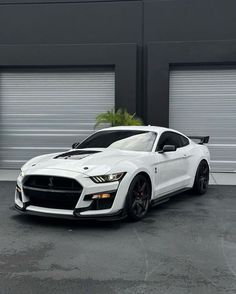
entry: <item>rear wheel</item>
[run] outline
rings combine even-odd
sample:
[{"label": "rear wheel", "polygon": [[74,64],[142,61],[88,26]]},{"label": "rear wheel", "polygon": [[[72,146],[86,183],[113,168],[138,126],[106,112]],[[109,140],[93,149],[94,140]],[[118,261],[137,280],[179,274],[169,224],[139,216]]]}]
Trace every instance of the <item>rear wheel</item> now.
[{"label": "rear wheel", "polygon": [[137,221],[141,219],[147,214],[149,207],[151,195],[151,186],[148,180],[144,175],[140,174],[135,177],[131,183],[129,189],[127,197],[127,212],[128,218],[134,221]]},{"label": "rear wheel", "polygon": [[208,163],[204,160],[202,161],[201,161],[198,167],[195,178],[193,189],[194,192],[199,195],[202,195],[206,193],[208,189],[209,179],[209,168]]}]

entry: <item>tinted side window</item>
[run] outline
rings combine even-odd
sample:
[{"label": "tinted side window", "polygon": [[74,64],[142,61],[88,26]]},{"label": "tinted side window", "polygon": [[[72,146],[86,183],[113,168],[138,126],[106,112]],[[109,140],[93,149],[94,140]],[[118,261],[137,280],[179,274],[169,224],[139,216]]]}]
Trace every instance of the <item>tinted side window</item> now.
[{"label": "tinted side window", "polygon": [[182,142],[180,137],[177,133],[171,132],[166,132],[162,134],[159,140],[157,148],[157,151],[161,151],[163,149],[164,145],[172,145],[176,146],[176,148],[182,147]]},{"label": "tinted side window", "polygon": [[179,135],[180,139],[182,143],[182,147],[189,145],[189,140],[185,137],[181,135]]}]

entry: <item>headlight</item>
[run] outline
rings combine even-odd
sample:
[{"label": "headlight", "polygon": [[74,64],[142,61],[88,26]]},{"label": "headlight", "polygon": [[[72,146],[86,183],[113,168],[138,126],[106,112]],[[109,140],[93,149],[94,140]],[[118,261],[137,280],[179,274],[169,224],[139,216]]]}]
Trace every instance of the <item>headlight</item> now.
[{"label": "headlight", "polygon": [[107,175],[95,176],[89,178],[94,181],[96,183],[105,183],[110,182],[119,181],[124,177],[125,173],[126,172],[122,172],[120,173],[116,173]]}]

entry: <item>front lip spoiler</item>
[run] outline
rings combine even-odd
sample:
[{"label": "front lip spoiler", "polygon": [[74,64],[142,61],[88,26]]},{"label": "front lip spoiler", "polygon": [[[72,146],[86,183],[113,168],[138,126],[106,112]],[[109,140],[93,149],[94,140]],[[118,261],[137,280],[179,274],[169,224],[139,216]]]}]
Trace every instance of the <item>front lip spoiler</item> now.
[{"label": "front lip spoiler", "polygon": [[80,215],[81,209],[76,210],[75,208],[73,215],[60,215],[51,213],[47,213],[32,211],[28,211],[25,209],[20,208],[19,206],[15,204],[14,208],[19,212],[22,214],[28,215],[32,215],[39,216],[56,218],[61,219],[81,220],[88,220],[107,221],[113,221],[125,219],[127,215],[126,214],[124,210],[125,209],[120,209],[120,210],[114,213],[107,215],[109,214],[104,214],[97,216],[86,216]]},{"label": "front lip spoiler", "polygon": [[81,210],[82,209],[75,209],[73,214],[74,214],[75,217],[79,219],[83,219],[85,220],[89,219],[104,220],[108,220],[108,221],[125,219],[127,216],[124,209],[121,209],[114,213],[108,214],[102,214],[98,216],[92,216],[82,215],[80,214]]}]

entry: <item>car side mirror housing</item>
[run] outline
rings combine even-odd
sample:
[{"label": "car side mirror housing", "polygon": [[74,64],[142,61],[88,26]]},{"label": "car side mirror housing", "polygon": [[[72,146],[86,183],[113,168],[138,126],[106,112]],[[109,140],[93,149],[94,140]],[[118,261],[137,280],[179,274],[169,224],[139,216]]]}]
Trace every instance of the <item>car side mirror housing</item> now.
[{"label": "car side mirror housing", "polygon": [[176,151],[176,146],[174,145],[164,145],[163,149],[160,151],[158,152],[160,153],[171,152]]},{"label": "car side mirror housing", "polygon": [[80,142],[76,142],[72,144],[72,149],[75,149],[77,145],[78,147],[79,143]]}]

